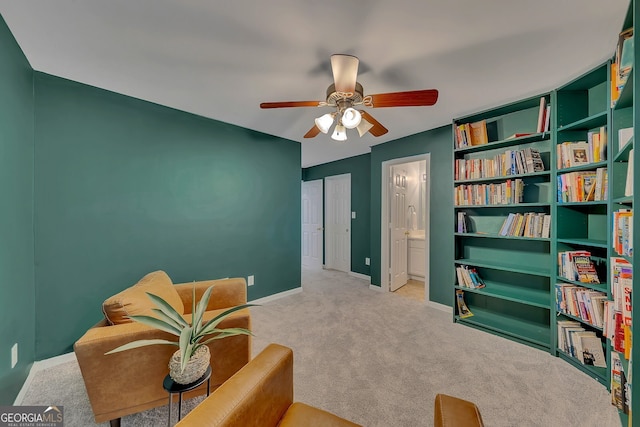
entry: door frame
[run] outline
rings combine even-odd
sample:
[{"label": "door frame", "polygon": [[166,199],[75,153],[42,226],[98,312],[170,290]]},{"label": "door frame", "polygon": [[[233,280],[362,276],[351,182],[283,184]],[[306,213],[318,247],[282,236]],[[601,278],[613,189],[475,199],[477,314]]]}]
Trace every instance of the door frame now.
[{"label": "door frame", "polygon": [[348,218],[345,218],[349,224],[348,229],[349,238],[348,241],[348,257],[346,269],[347,269],[346,273],[350,273],[352,264],[351,259],[352,244],[351,243],[352,232],[351,215],[351,173],[346,173],[324,177],[324,234],[325,240],[324,244],[325,260],[325,267],[331,269],[334,267],[331,263],[332,258],[330,252],[333,245],[333,237],[329,231],[327,222],[329,215],[330,204],[328,200],[330,195],[329,190],[331,181],[347,178],[349,179],[349,183]]},{"label": "door frame", "polygon": [[381,211],[380,233],[381,237],[381,250],[380,254],[381,266],[380,274],[381,280],[381,291],[390,292],[390,280],[389,276],[390,264],[390,233],[389,226],[390,216],[389,212],[391,175],[391,170],[392,166],[418,161],[425,161],[426,184],[424,189],[425,205],[425,297],[425,303],[430,302],[429,296],[430,276],[430,266],[429,262],[430,256],[430,189],[431,185],[430,162],[430,153],[424,153],[424,154],[392,159],[382,162],[381,167],[381,203],[380,207]]}]

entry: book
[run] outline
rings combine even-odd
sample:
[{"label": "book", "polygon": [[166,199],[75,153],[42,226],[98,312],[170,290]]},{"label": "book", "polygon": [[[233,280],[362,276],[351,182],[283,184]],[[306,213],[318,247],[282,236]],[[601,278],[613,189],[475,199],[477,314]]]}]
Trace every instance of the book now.
[{"label": "book", "polygon": [[538,120],[536,130],[537,128],[536,132],[540,133],[544,131],[545,122],[546,104],[546,97],[542,96],[540,99],[540,104],[539,109]]},{"label": "book", "polygon": [[627,169],[625,186],[624,195],[627,196],[633,196],[633,179],[634,163],[633,158],[634,150],[633,148],[629,150],[629,157],[627,165]]},{"label": "book", "polygon": [[485,119],[477,122],[471,123],[469,124],[471,140],[471,145],[474,146],[479,145],[483,145],[488,143],[488,138],[486,122]]},{"label": "book", "polygon": [[621,151],[626,145],[633,137],[633,127],[630,127],[626,128],[622,128],[618,130],[618,151]]},{"label": "book", "polygon": [[461,290],[456,290],[456,299],[458,311],[458,314],[460,318],[467,318],[473,316],[473,314],[469,309],[466,304],[464,300],[464,292]]},{"label": "book", "polygon": [[528,136],[533,134],[529,133],[515,133],[506,138],[507,140],[512,139]]},{"label": "book", "polygon": [[606,361],[603,349],[603,345],[601,339],[594,334],[589,336],[582,336],[581,341],[582,353],[579,359],[583,364],[598,367],[607,367]]},{"label": "book", "polygon": [[590,146],[585,142],[576,142],[570,145],[570,160],[569,164],[571,168],[572,167],[590,163],[589,158]]}]

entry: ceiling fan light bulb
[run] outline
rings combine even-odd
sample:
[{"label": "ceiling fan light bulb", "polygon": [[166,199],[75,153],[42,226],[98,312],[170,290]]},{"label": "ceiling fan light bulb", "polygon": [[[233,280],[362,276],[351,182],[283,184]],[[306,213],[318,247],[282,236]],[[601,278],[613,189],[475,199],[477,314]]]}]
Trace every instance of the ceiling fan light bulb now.
[{"label": "ceiling fan light bulb", "polygon": [[361,113],[353,108],[348,108],[344,110],[342,117],[342,123],[346,129],[351,129],[356,128],[360,124],[361,120]]},{"label": "ceiling fan light bulb", "polygon": [[345,126],[339,124],[337,125],[336,125],[333,133],[331,137],[333,140],[338,141],[343,141],[347,140],[347,137],[346,130]]},{"label": "ceiling fan light bulb", "polygon": [[362,119],[358,125],[357,128],[360,137],[361,137],[369,131],[373,126],[373,124],[372,124],[365,119]]},{"label": "ceiling fan light bulb", "polygon": [[333,114],[327,113],[315,119],[315,123],[318,128],[322,133],[327,134],[332,124],[333,124],[334,118]]}]

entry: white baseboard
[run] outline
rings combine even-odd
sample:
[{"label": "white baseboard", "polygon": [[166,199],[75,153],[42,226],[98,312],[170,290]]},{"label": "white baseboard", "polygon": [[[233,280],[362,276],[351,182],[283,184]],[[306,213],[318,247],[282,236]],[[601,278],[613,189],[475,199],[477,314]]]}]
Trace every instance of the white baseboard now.
[{"label": "white baseboard", "polygon": [[36,374],[41,371],[48,368],[57,366],[72,361],[78,361],[74,352],[71,352],[40,361],[34,362],[24,383],[14,402],[14,405],[21,405],[25,395]]},{"label": "white baseboard", "polygon": [[302,287],[298,287],[293,289],[282,292],[261,298],[247,302],[254,304],[262,304],[276,300],[285,297],[296,294],[302,292]]},{"label": "white baseboard", "polygon": [[427,301],[427,305],[431,307],[448,313],[452,315],[453,311],[452,307],[442,304],[431,301]]},{"label": "white baseboard", "polygon": [[382,288],[381,286],[377,286],[377,285],[370,284],[369,289],[380,292],[385,292]]},{"label": "white baseboard", "polygon": [[365,275],[360,273],[354,272],[349,272],[348,274],[351,276],[364,280],[365,280],[370,283],[370,276]]}]

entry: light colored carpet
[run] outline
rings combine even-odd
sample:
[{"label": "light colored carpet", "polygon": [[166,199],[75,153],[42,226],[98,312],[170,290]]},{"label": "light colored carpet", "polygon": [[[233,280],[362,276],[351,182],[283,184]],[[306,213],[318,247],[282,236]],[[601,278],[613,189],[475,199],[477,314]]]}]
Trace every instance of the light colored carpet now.
[{"label": "light colored carpet", "polygon": [[[438,393],[445,393],[473,401],[478,405],[487,426],[620,426],[619,420],[606,388],[561,360],[546,353],[502,338],[453,323],[451,314],[434,309],[420,302],[393,294],[370,290],[367,282],[338,272],[328,271],[304,271],[303,291],[253,308],[254,355],[272,341],[291,347],[294,353],[295,398],[370,427],[411,427],[432,425],[434,397]],[[26,392],[22,404],[47,405],[64,405],[67,426],[95,426],[77,362],[69,362],[38,372]],[[166,426],[167,416],[166,407],[123,418],[123,426]],[[186,405],[191,407],[200,401],[195,399]]]}]

